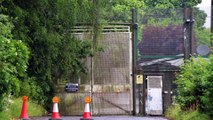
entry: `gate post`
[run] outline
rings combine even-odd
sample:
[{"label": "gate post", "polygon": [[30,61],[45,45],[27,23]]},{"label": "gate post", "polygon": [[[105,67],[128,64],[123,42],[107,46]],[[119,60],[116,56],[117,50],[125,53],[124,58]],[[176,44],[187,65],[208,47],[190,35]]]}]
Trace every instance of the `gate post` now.
[{"label": "gate post", "polygon": [[137,53],[137,43],[138,35],[137,30],[138,32],[137,16],[137,9],[132,9],[132,86],[133,92],[132,90],[133,96],[133,109],[132,114],[135,115],[136,115],[136,73],[135,75],[136,71],[136,57],[137,59],[136,55],[137,57],[136,51]]},{"label": "gate post", "polygon": [[193,57],[194,51],[194,42],[192,37],[193,25],[194,20],[193,17],[193,10],[192,8],[188,8],[184,7],[184,57],[185,59],[189,59],[192,55]]}]

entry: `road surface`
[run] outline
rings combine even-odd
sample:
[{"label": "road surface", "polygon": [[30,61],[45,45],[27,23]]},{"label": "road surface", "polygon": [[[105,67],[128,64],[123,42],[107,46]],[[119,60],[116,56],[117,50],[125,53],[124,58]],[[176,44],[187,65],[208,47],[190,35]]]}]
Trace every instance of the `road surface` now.
[{"label": "road surface", "polygon": [[[99,116],[101,117],[96,116],[95,117],[91,117],[95,120],[168,120],[168,119],[161,117],[143,117],[127,116]],[[62,120],[80,120],[81,117],[70,117],[66,116],[68,117],[61,117]],[[50,115],[49,117],[32,117],[31,120],[49,120],[50,117],[51,119]]]}]

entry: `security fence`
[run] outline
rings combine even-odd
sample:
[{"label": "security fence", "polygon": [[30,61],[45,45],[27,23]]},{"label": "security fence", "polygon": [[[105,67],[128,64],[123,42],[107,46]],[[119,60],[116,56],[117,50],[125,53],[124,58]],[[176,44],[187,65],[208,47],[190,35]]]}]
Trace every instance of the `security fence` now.
[{"label": "security fence", "polygon": [[[126,12],[128,15],[114,17],[109,15],[104,18],[104,22],[100,29],[100,33],[98,39],[98,46],[100,50],[94,54],[82,60],[87,68],[87,74],[83,74],[79,77],[73,78],[69,81],[78,84],[78,91],[70,93],[64,90],[65,85],[68,81],[60,81],[58,85],[58,93],[61,98],[60,109],[62,115],[82,115],[84,108],[84,103],[83,99],[86,95],[91,97],[92,101],[90,105],[92,115],[135,114],[148,114],[163,113],[172,102],[172,98],[175,94],[175,85],[173,82],[175,79],[175,73],[179,71],[179,67],[184,64],[184,59],[196,54],[196,36],[193,27],[197,24],[192,9],[150,9],[142,9],[138,10],[135,16],[131,17],[130,11]],[[72,28],[69,33],[79,39],[79,41],[84,40],[94,41],[94,37],[93,30],[91,26],[87,24],[79,24]],[[159,94],[152,93],[152,90],[150,91],[149,87],[156,82],[151,81],[151,78],[159,78],[160,84],[157,84],[158,88],[163,92],[158,92]],[[161,112],[155,112],[155,108],[154,104],[160,104],[162,109]],[[149,100],[157,96],[160,100],[153,103]],[[131,18],[134,18],[136,24],[132,23]],[[136,53],[132,53],[134,48]],[[137,27],[137,31],[133,30]],[[135,48],[131,47],[135,44]]]},{"label": "security fence", "polygon": [[[184,60],[189,58],[192,56],[200,55],[201,51],[207,51],[205,46],[201,48],[200,46],[202,42],[208,46],[210,45],[210,39],[201,39],[203,34],[205,36],[210,36],[210,34],[206,34],[206,28],[202,25],[202,21],[200,18],[205,15],[204,13],[197,8],[181,8],[179,9],[144,9],[142,14],[138,11],[138,41],[136,41],[137,47],[136,62],[137,68],[139,72],[143,77],[143,84],[137,84],[136,91],[141,91],[137,94],[136,105],[140,111],[137,112],[144,114],[157,115],[161,114],[172,104],[174,96],[176,95],[175,74],[179,72],[179,68],[184,65]],[[154,87],[156,84],[161,86]],[[158,78],[157,82],[155,78]],[[198,50],[200,48],[203,50]],[[204,21],[205,17],[203,17]]]}]

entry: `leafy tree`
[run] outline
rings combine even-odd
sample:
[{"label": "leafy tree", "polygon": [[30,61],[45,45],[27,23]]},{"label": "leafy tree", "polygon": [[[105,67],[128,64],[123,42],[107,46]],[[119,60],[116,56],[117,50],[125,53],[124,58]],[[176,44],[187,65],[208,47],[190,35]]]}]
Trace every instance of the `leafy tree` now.
[{"label": "leafy tree", "polygon": [[12,34],[11,35],[11,30],[13,27],[13,26],[10,22],[8,16],[6,16],[2,14],[0,14],[0,92],[1,90],[0,97],[0,109],[1,111],[4,107],[7,101],[7,99],[11,94],[15,95],[19,95],[20,89],[20,82],[25,76],[25,72],[27,68],[28,61],[29,55],[29,51],[26,45],[20,40],[14,40]]},{"label": "leafy tree", "polygon": [[[200,3],[201,3],[201,0],[190,0],[186,1],[172,0],[174,1],[168,0],[163,0],[159,1],[151,0],[144,0],[145,4],[147,7],[148,8],[143,10],[145,10],[145,13],[143,17],[141,18],[144,19],[144,17],[146,21],[150,20],[150,18],[152,22],[153,20],[157,22],[165,21],[166,20],[168,24],[173,23],[173,24],[178,22],[178,23],[182,22],[183,16],[184,15],[183,13],[184,3],[186,7],[190,7],[194,7],[194,8],[195,24],[197,28],[203,28],[204,22],[205,24],[205,19],[207,16],[205,12],[195,7],[193,6],[195,6]],[[153,22],[152,23],[153,25]]]},{"label": "leafy tree", "polygon": [[211,34],[210,29],[206,28],[208,29],[199,29],[201,30],[195,29],[195,30],[197,41],[197,45],[201,45],[202,44],[206,45],[210,45],[210,36]]},{"label": "leafy tree", "polygon": [[193,10],[194,10],[194,14],[195,24],[194,23],[195,27],[195,28],[202,29],[204,29],[203,24],[204,26],[207,15],[204,11],[199,9],[200,8],[194,7]]},{"label": "leafy tree", "polygon": [[183,8],[184,6],[188,7],[192,7],[198,5],[200,3],[201,3],[202,0],[163,0],[159,1],[153,0],[144,0],[145,4],[150,7],[156,7],[160,8],[158,7],[163,8],[161,7],[166,8],[164,7],[169,8],[173,8],[177,7],[176,8],[178,7]]},{"label": "leafy tree", "polygon": [[143,13],[142,8],[144,8],[145,7],[144,0],[113,0],[111,1],[107,4],[111,6],[106,7],[106,9],[104,13],[105,17],[103,18],[109,22],[113,22],[116,21],[116,22],[120,21],[125,22],[131,22],[131,9],[136,8],[134,9],[138,9],[138,13],[141,15]]},{"label": "leafy tree", "polygon": [[[40,95],[32,98],[36,99],[40,104],[43,104],[49,109],[51,103],[49,102],[51,98],[55,93],[55,84],[57,80],[65,80],[70,81],[73,76],[78,76],[82,73],[86,73],[86,69],[81,59],[91,54],[91,43],[88,41],[81,41],[75,38],[69,31],[74,26],[78,19],[78,12],[82,9],[84,9],[79,7],[85,7],[85,11],[88,16],[83,17],[83,12],[81,17],[82,21],[86,21],[89,15],[92,10],[90,8],[87,12],[86,9],[91,7],[92,4],[90,0],[86,0],[81,2],[77,0],[69,1],[71,0],[58,0],[54,1],[46,0],[18,0],[20,1],[12,0],[8,0],[1,3],[7,9],[2,11],[6,14],[10,16],[14,25],[13,34],[16,39],[23,39],[24,41],[29,47],[31,53],[28,67],[27,72],[33,84],[38,85],[42,88],[37,91]],[[22,83],[26,85],[32,84],[28,82]]]},{"label": "leafy tree", "polygon": [[196,36],[197,41],[197,45],[203,44],[208,45],[210,45],[210,29],[204,27],[205,22],[207,15],[206,13],[198,8],[195,7],[194,10],[194,16],[195,20],[194,25],[194,29]]}]

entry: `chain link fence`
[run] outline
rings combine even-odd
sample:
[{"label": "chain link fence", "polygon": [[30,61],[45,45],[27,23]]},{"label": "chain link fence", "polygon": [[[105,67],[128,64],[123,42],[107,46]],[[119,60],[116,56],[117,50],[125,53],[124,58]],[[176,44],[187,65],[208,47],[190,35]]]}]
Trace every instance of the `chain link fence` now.
[{"label": "chain link fence", "polygon": [[[137,45],[136,62],[137,69],[139,72],[135,74],[141,74],[143,77],[143,83],[138,83],[136,80],[136,114],[149,114],[158,115],[163,113],[169,105],[171,105],[173,93],[172,92],[175,86],[173,82],[175,79],[175,72],[178,72],[179,66],[183,65],[185,47],[184,44],[185,39],[184,36],[185,32],[184,19],[184,9],[152,9],[144,9],[138,12],[138,41],[136,41]],[[159,84],[161,87],[156,88],[150,88],[158,83],[158,82],[150,82],[152,77],[152,76],[162,76],[159,80]],[[158,90],[163,92],[152,92],[152,91]]]}]

